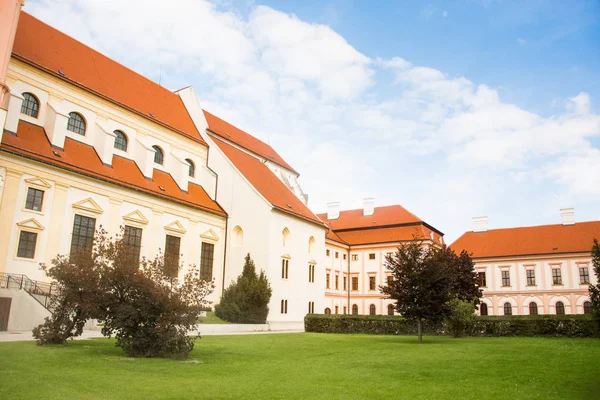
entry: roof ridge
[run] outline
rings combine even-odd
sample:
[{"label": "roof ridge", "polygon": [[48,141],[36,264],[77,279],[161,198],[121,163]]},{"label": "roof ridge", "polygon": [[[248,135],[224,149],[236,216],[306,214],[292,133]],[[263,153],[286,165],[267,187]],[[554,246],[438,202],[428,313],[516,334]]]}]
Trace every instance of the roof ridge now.
[{"label": "roof ridge", "polygon": [[600,223],[600,220],[592,220],[588,221],[584,221],[576,222],[574,224],[570,224],[566,225],[561,223],[548,224],[534,225],[521,226],[513,227],[509,227],[489,229],[483,232],[475,232],[471,230],[465,232],[461,237],[466,234],[473,233],[484,233],[492,231],[512,230],[537,228],[559,226],[571,227],[583,224],[594,223]]}]

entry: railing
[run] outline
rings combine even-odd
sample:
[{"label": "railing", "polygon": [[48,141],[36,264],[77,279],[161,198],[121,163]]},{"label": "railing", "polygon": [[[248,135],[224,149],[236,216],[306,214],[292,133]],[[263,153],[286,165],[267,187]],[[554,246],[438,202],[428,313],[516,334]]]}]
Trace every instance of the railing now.
[{"label": "railing", "polygon": [[32,280],[25,275],[21,274],[14,274],[0,273],[0,288],[15,289],[20,289],[24,290],[43,306],[49,310],[50,296],[58,290],[55,284],[51,283]]}]

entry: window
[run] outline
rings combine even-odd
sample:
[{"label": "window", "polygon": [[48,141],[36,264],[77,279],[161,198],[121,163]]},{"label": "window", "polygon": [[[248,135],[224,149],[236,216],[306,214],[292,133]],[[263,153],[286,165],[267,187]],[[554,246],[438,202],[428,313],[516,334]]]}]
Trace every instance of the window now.
[{"label": "window", "polygon": [[314,302],[310,301],[309,303],[308,301],[308,313],[310,314],[314,314]]},{"label": "window", "polygon": [[483,272],[477,272],[477,276],[478,282],[479,287],[487,287],[486,280],[486,273],[482,271]]},{"label": "window", "polygon": [[178,273],[179,268],[180,246],[180,237],[170,235],[166,235],[166,239],[164,259],[164,269],[166,274],[171,277],[176,277]]},{"label": "window", "polygon": [[311,264],[309,264],[309,276],[308,280],[310,283],[314,283],[315,279],[315,265]]},{"label": "window", "polygon": [[114,148],[122,151],[126,152],[128,147],[128,141],[127,137],[123,132],[119,130],[115,130],[114,133],[115,135]]},{"label": "window", "polygon": [[329,308],[325,308],[324,312],[326,315],[330,315],[331,313],[331,309]]},{"label": "window", "polygon": [[538,307],[537,303],[533,302],[529,303],[529,314],[532,315],[538,315]]},{"label": "window", "polygon": [[164,154],[161,148],[155,145],[151,148],[155,151],[154,158],[154,163],[161,165],[163,165],[164,159]]},{"label": "window", "polygon": [[213,277],[214,251],[214,244],[210,243],[202,242],[201,249],[200,272],[200,278],[205,281],[212,281]]},{"label": "window", "polygon": [[339,307],[337,304],[335,307],[335,314],[339,314]]},{"label": "window", "polygon": [[288,305],[288,301],[286,300],[281,300],[281,314],[287,314]]},{"label": "window", "polygon": [[347,308],[345,305],[343,308],[343,314],[347,314]]},{"label": "window", "polygon": [[88,217],[79,215],[75,215],[72,233],[71,246],[71,253],[75,253],[79,251],[90,253],[92,249],[95,229],[95,218]]},{"label": "window", "polygon": [[589,272],[588,267],[580,267],[579,270],[580,284],[589,284]]},{"label": "window", "polygon": [[344,276],[343,279],[343,290],[347,290],[347,276]]},{"label": "window", "polygon": [[17,257],[31,259],[35,258],[35,252],[37,240],[37,233],[25,231],[21,231],[20,234],[18,246]]},{"label": "window", "polygon": [[562,285],[562,281],[561,270],[560,268],[554,268],[552,269],[553,283],[555,285]]},{"label": "window", "polygon": [[339,257],[339,252],[336,251],[335,254],[335,258],[338,259]]},{"label": "window", "polygon": [[555,310],[557,315],[563,315],[565,314],[565,310],[564,303],[563,303],[559,301],[555,305]]},{"label": "window", "polygon": [[375,260],[376,256],[375,253],[369,253],[369,260]]},{"label": "window", "polygon": [[358,256],[357,254],[353,254],[352,257],[352,261],[358,261]]},{"label": "window", "polygon": [[335,290],[339,290],[339,276],[337,273],[335,276]]},{"label": "window", "polygon": [[326,274],[326,288],[329,289],[330,289],[330,274],[328,271]]},{"label": "window", "polygon": [[584,314],[592,314],[592,303],[589,301],[585,301],[583,304],[583,308]]},{"label": "window", "polygon": [[33,94],[29,93],[23,93],[23,100],[20,113],[36,118],[38,117],[39,107],[39,102]]},{"label": "window", "polygon": [[126,252],[128,253],[128,259],[133,263],[138,263],[140,258],[141,247],[142,229],[126,225],[124,228],[123,241],[126,248]]},{"label": "window", "polygon": [[531,269],[528,269],[527,271],[526,269],[527,286],[534,286],[536,285],[535,278],[535,270]]},{"label": "window", "polygon": [[27,196],[26,201],[25,208],[31,210],[41,212],[42,208],[43,199],[44,191],[32,188],[28,188]]},{"label": "window", "polygon": [[369,290],[376,290],[376,277],[374,276],[369,276]]},{"label": "window", "polygon": [[387,284],[388,286],[392,286],[393,282],[393,276],[387,276]]},{"label": "window", "polygon": [[188,173],[189,177],[194,177],[195,175],[195,165],[192,160],[188,159],[185,160],[189,167],[188,168]]},{"label": "window", "polygon": [[376,306],[373,304],[372,303],[369,307],[369,314],[372,315],[376,315]]},{"label": "window", "polygon": [[288,279],[289,273],[289,259],[282,259],[282,279]]},{"label": "window", "polygon": [[486,303],[480,303],[480,315],[483,316],[487,316],[488,314],[488,307]]},{"label": "window", "polygon": [[358,277],[354,276],[356,277],[352,277],[352,290],[357,291],[358,289]]},{"label": "window", "polygon": [[355,303],[353,306],[352,304],[352,314],[354,315],[358,315],[358,307]]},{"label": "window", "polygon": [[510,286],[510,271],[506,270],[502,270],[504,271],[501,271],[502,281],[502,286]]},{"label": "window", "polygon": [[512,307],[510,303],[506,302],[503,307],[504,309],[504,315],[510,316],[511,314],[512,316]]},{"label": "window", "polygon": [[393,304],[389,304],[387,307],[388,315],[393,316],[395,312],[395,309]]},{"label": "window", "polygon": [[67,130],[68,130],[81,135],[85,135],[86,131],[86,125],[85,121],[81,115],[75,112],[70,112],[67,126]]},{"label": "window", "polygon": [[330,256],[330,250],[328,249],[326,249],[326,256]]},{"label": "window", "polygon": [[347,254],[344,253],[343,256],[343,260],[346,260],[347,258]]}]

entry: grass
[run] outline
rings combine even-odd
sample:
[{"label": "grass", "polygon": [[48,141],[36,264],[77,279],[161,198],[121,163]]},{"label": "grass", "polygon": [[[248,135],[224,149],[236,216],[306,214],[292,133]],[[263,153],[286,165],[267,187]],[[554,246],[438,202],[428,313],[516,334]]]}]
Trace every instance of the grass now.
[{"label": "grass", "polygon": [[205,398],[210,399],[238,398],[251,399],[379,399],[591,399],[598,398],[600,391],[600,339],[512,338],[468,338],[426,337],[423,345],[417,345],[415,337],[318,334],[292,334],[231,336],[208,336],[201,339],[187,361],[164,359],[133,359],[125,357],[113,340],[103,339],[70,342],[63,346],[36,347],[33,342],[0,343],[0,370],[2,374],[0,399],[68,399],[151,399]]},{"label": "grass", "polygon": [[214,312],[207,312],[207,313],[206,317],[202,317],[198,318],[198,323],[209,324],[229,324],[229,322],[223,320],[216,316]]}]

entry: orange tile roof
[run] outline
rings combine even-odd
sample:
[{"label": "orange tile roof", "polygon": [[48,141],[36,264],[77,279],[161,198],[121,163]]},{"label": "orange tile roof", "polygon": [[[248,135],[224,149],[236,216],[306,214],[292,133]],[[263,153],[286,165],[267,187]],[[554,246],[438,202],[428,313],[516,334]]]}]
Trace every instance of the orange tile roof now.
[{"label": "orange tile roof", "polygon": [[400,205],[375,207],[373,216],[363,216],[363,209],[350,210],[340,211],[340,217],[332,221],[327,219],[327,213],[318,214],[319,218],[331,225],[331,228],[336,231],[343,229],[353,229],[371,227],[377,227],[410,223],[418,223],[423,221]]},{"label": "orange tile roof", "polygon": [[226,212],[214,201],[210,197],[202,187],[193,183],[189,184],[187,193],[181,190],[169,173],[154,169],[153,180],[146,179],[134,161],[117,156],[113,157],[112,167],[103,164],[93,147],[66,137],[63,151],[53,148],[48,140],[43,128],[20,120],[16,136],[5,131],[0,146],[0,151],[8,152],[77,173],[145,193],[221,216],[227,216]]},{"label": "orange tile roof", "polygon": [[574,225],[564,225],[560,224],[488,230],[487,232],[466,232],[450,246],[456,251],[467,250],[475,258],[557,254],[566,253],[591,252],[594,237],[600,240],[600,221],[591,221],[589,222],[579,222]]},{"label": "orange tile roof", "polygon": [[391,243],[395,242],[410,241],[415,239],[420,240],[431,239],[430,233],[434,232],[434,240],[437,244],[441,244],[439,241],[440,235],[430,229],[422,225],[414,225],[410,226],[403,226],[386,228],[364,229],[345,231],[336,231],[337,235],[346,243],[352,245]]},{"label": "orange tile roof", "polygon": [[283,167],[296,173],[297,173],[271,146],[225,121],[205,110],[203,110],[210,130],[219,136],[240,146]]},{"label": "orange tile roof", "polygon": [[273,207],[285,213],[290,214],[308,221],[314,223],[324,226],[323,222],[302,202],[297,198],[281,180],[277,178],[273,172],[262,162],[258,159],[216,138],[215,142],[225,155],[244,176]]},{"label": "orange tile roof", "polygon": [[166,126],[197,142],[205,144],[179,96],[165,88],[148,79],[26,13],[21,12],[13,49],[13,57],[106,99],[159,124]]}]

